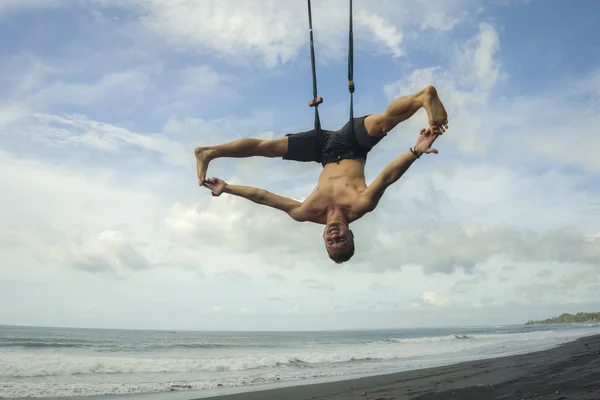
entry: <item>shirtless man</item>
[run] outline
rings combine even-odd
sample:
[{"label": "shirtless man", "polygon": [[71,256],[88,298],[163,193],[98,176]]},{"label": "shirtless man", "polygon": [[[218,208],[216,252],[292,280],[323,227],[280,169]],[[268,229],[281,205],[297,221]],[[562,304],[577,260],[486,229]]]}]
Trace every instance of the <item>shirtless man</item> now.
[{"label": "shirtless man", "polygon": [[[354,118],[354,134],[350,129],[350,122],[337,132],[323,130],[320,136],[314,130],[292,134],[272,140],[246,138],[215,146],[199,147],[195,149],[199,184],[209,189],[214,197],[224,193],[239,196],[260,204],[269,206],[283,211],[296,221],[307,221],[325,225],[323,236],[326,249],[331,259],[338,263],[348,261],[354,254],[354,236],[348,225],[375,209],[385,190],[402,176],[416,159],[423,154],[438,153],[431,145],[448,127],[447,114],[434,86],[428,86],[419,92],[394,100],[383,113]],[[258,156],[306,162],[320,162],[323,166],[316,188],[305,201],[301,202],[274,194],[262,189],[238,185],[230,185],[218,178],[205,179],[210,160],[223,157],[241,158]],[[364,171],[368,152],[399,123],[408,119],[422,107],[428,112],[429,128],[422,129],[415,145],[388,164],[370,185],[366,186]]]}]

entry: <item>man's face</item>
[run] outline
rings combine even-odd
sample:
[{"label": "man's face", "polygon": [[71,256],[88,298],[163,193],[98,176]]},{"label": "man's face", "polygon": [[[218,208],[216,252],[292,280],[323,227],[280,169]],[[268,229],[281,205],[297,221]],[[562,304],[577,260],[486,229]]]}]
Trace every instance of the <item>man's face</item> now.
[{"label": "man's face", "polygon": [[323,235],[325,245],[328,253],[335,257],[336,254],[346,252],[348,248],[352,246],[354,237],[352,232],[347,224],[337,222],[326,225]]}]

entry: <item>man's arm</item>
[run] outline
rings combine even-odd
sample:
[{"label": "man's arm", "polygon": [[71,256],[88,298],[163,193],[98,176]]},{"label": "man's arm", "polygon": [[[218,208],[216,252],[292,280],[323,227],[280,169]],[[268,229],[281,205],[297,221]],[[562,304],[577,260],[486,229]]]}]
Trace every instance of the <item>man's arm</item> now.
[{"label": "man's arm", "polygon": [[364,191],[361,196],[361,201],[366,211],[371,211],[375,209],[384,193],[387,188],[394,183],[399,180],[417,158],[418,157],[409,150],[395,158],[394,160],[385,167],[377,177]]},{"label": "man's arm", "polygon": [[256,188],[247,186],[226,184],[222,192],[245,198],[255,203],[268,206],[274,208],[284,211],[293,219],[299,221],[303,221],[304,219],[301,209],[302,203],[287,197],[280,196],[263,189]]},{"label": "man's arm", "polygon": [[385,191],[389,186],[399,180],[412,164],[417,159],[423,154],[438,154],[437,150],[431,147],[434,142],[442,133],[440,132],[432,132],[431,129],[422,129],[415,145],[409,150],[395,158],[391,163],[386,166],[375,180],[365,190],[361,196],[361,207],[365,213],[374,210]]}]

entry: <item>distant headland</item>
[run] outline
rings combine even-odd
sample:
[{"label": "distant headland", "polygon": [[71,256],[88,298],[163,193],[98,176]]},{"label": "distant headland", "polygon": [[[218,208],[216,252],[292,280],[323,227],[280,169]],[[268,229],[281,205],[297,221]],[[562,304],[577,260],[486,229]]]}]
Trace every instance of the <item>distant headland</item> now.
[{"label": "distant headland", "polygon": [[564,324],[585,323],[589,323],[600,322],[600,312],[594,313],[587,313],[579,312],[581,313],[574,314],[564,313],[558,317],[537,321],[529,321],[524,325],[554,324]]}]

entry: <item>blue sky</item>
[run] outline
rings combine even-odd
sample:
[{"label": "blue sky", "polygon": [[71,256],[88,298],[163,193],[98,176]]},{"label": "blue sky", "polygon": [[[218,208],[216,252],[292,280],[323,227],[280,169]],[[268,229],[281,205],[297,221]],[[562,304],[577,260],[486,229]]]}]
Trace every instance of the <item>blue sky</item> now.
[{"label": "blue sky", "polygon": [[[436,144],[441,154],[422,158],[386,195],[377,211],[354,224],[358,255],[343,268],[330,263],[322,249],[321,227],[296,223],[278,212],[232,197],[213,198],[196,184],[193,147],[247,137],[271,138],[312,128],[313,110],[306,105],[312,94],[306,4],[292,1],[92,0],[85,1],[13,0],[0,4],[0,184],[6,189],[0,213],[0,302],[16,306],[0,311],[0,323],[180,329],[308,329],[397,326],[398,316],[422,325],[507,323],[599,308],[600,216],[600,142],[596,119],[600,104],[600,29],[594,22],[600,8],[597,2],[447,0],[443,1],[355,1],[355,116],[381,111],[395,98],[435,84],[448,110],[451,130]],[[326,99],[320,110],[324,128],[337,130],[348,118],[347,63],[347,1],[313,1],[319,94]],[[310,193],[321,169],[319,165],[262,159],[214,160],[208,174],[302,200]],[[370,153],[366,172],[369,183],[392,158],[412,145],[427,116],[421,111],[396,129]]]}]

